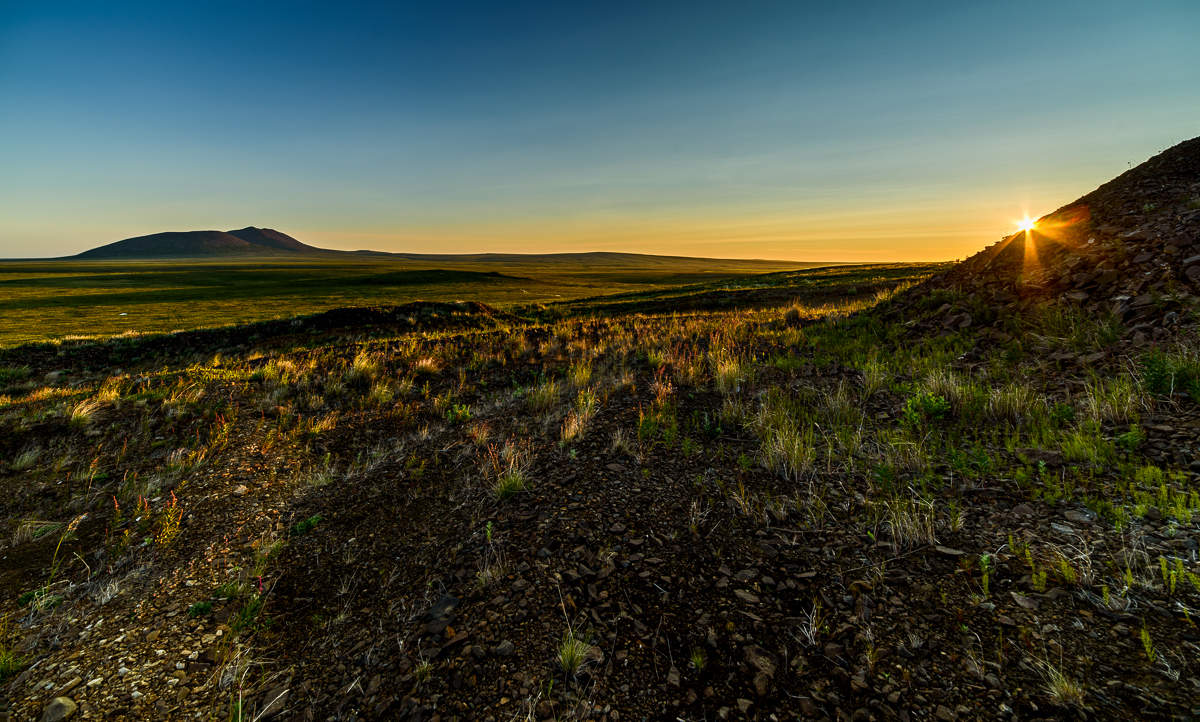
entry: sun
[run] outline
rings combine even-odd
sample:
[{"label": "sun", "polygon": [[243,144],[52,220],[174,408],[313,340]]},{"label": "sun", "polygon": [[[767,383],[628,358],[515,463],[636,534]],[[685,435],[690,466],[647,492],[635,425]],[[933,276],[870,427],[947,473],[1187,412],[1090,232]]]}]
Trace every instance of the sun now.
[{"label": "sun", "polygon": [[1027,232],[1034,229],[1036,225],[1036,220],[1026,216],[1022,220],[1018,222],[1018,230]]}]

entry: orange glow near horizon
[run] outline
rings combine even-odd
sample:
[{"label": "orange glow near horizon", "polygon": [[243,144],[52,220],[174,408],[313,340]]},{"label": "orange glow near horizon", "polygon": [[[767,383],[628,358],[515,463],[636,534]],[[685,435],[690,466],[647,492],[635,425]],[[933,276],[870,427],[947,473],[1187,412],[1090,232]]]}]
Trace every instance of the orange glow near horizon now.
[{"label": "orange glow near horizon", "polygon": [[[996,189],[982,197],[978,193],[948,206],[932,201],[860,204],[831,203],[785,209],[767,203],[763,207],[653,208],[627,214],[574,211],[528,215],[510,214],[484,218],[431,216],[427,218],[331,219],[316,211],[311,216],[289,219],[260,218],[252,215],[212,218],[207,212],[180,218],[172,213],[141,219],[138,224],[114,223],[106,231],[90,225],[69,240],[23,228],[17,237],[23,242],[36,243],[61,255],[77,253],[107,242],[169,230],[262,226],[275,228],[305,243],[330,249],[432,254],[618,252],[715,258],[847,263],[952,261],[968,258],[1031,221],[1039,244],[1064,234],[1076,243],[1074,209],[1033,220],[1013,211],[1013,203],[992,200],[1002,194]],[[18,256],[16,243],[10,252],[0,232],[0,256]],[[1020,210],[1046,204],[1035,198],[1015,206]]]},{"label": "orange glow near horizon", "polygon": [[1031,219],[1027,214],[1018,224],[1019,230],[1024,236],[1024,275],[1028,277],[1036,273],[1041,267],[1038,248],[1039,242],[1054,246],[1076,246],[1081,243],[1080,233],[1090,216],[1087,206],[1080,205],[1056,213],[1039,220]]},{"label": "orange glow near horizon", "polygon": [[402,230],[376,226],[298,228],[295,235],[306,243],[349,250],[366,248],[419,253],[548,253],[582,251],[606,251],[721,258],[848,262],[947,261],[969,257],[1007,233],[1013,215],[986,203],[967,204],[948,210],[924,203],[901,207],[878,206],[851,211],[840,208],[806,213],[772,210],[755,213],[727,213],[720,209],[698,209],[677,213],[657,213],[631,218],[579,215],[568,219],[546,218],[497,219],[485,224],[465,220],[446,224],[411,224]]},{"label": "orange glow near horizon", "polygon": [[1020,222],[1019,226],[1024,235],[1024,249],[1023,276],[1027,277],[1032,273],[1040,269],[1041,264],[1038,255],[1037,243],[1033,233],[1036,222],[1027,216]]}]

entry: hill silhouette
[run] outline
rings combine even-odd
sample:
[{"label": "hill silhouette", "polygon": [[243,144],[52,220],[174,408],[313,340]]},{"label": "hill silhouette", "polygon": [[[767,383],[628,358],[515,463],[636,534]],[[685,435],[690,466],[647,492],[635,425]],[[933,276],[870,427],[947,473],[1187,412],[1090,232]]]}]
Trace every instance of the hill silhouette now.
[{"label": "hill silhouette", "polygon": [[[116,241],[60,260],[93,260],[206,259],[268,257],[289,258],[300,256],[330,259],[371,261],[376,260],[408,261],[425,264],[478,266],[483,265],[506,266],[535,264],[548,270],[571,267],[584,263],[589,270],[632,270],[642,272],[654,269],[683,273],[695,272],[699,263],[704,271],[712,270],[712,262],[718,262],[720,270],[775,271],[782,265],[779,261],[672,256],[621,252],[575,252],[531,254],[511,253],[482,253],[440,254],[363,250],[347,251],[321,248],[308,245],[276,229],[252,227],[227,231],[205,230],[163,232]],[[823,262],[796,262],[795,268],[831,265]]]},{"label": "hill silhouette", "polygon": [[158,233],[121,240],[83,252],[73,257],[77,259],[110,259],[248,256],[291,254],[324,254],[333,252],[307,245],[279,231],[267,228],[249,227],[237,230],[225,231],[207,230]]}]

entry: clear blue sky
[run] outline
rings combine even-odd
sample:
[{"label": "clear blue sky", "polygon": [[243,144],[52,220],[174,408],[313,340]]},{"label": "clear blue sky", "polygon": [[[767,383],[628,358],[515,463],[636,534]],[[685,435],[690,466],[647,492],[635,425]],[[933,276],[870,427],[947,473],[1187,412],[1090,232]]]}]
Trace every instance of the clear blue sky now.
[{"label": "clear blue sky", "polygon": [[164,230],[269,226],[328,247],[426,251],[618,250],[808,260],[960,258],[1011,230],[1012,219],[1049,212],[1165,147],[1200,133],[1200,2],[738,2],[456,3],[0,2],[0,257],[62,255],[121,238]]}]

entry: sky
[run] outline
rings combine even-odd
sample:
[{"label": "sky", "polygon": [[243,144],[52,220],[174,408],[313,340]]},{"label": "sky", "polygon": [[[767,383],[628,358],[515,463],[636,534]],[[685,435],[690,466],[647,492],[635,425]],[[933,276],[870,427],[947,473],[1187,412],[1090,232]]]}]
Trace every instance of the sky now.
[{"label": "sky", "polygon": [[1129,1],[880,2],[621,2],[161,2],[0,0],[0,258],[66,255],[123,238],[169,230],[272,227],[324,248],[423,252],[542,252],[607,250],[699,256],[827,261],[941,260],[961,258],[1013,231],[1021,216],[1046,214],[1171,145],[1200,134],[1200,1]]}]

